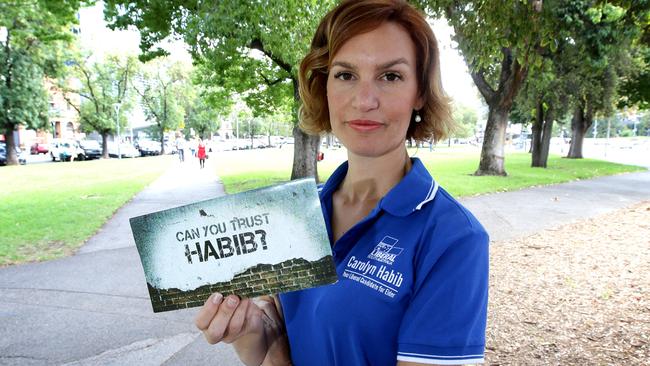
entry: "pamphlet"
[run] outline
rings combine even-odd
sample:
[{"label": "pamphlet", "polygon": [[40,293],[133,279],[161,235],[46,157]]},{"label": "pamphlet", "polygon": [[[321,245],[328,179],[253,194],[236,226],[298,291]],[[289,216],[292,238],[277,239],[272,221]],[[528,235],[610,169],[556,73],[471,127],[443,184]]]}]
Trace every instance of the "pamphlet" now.
[{"label": "pamphlet", "polygon": [[132,218],[130,224],[143,267],[154,312],[160,312],[199,306],[214,292],[250,297],[292,291],[333,283],[338,280],[314,179],[301,179],[278,185],[221,197]]}]

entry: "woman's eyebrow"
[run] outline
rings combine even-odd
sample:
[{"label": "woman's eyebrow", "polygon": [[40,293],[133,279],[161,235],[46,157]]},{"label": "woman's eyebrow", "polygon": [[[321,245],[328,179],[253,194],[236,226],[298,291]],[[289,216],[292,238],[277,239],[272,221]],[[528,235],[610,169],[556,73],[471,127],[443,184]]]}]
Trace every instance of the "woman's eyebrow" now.
[{"label": "woman's eyebrow", "polygon": [[381,69],[385,69],[390,68],[398,64],[403,64],[408,66],[409,64],[409,62],[404,58],[400,58],[393,60],[380,65],[379,66],[378,68]]},{"label": "woman's eyebrow", "polygon": [[[384,63],[377,66],[377,69],[387,69],[399,64],[409,65],[409,62],[404,58],[398,58]],[[331,66],[331,67],[338,66],[348,69],[355,70],[358,68],[356,66],[348,62],[344,61],[334,61]]]},{"label": "woman's eyebrow", "polygon": [[335,61],[331,64],[330,68],[334,67],[335,66],[339,66],[343,68],[349,69],[356,70],[356,68],[353,64],[343,61]]}]

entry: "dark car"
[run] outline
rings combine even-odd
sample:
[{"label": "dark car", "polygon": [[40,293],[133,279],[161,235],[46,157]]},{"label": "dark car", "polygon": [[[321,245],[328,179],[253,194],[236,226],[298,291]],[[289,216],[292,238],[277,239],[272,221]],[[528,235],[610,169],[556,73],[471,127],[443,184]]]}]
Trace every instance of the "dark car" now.
[{"label": "dark car", "polygon": [[39,143],[34,143],[30,148],[30,153],[33,155],[43,154],[47,154],[49,152],[49,148],[47,144]]},{"label": "dark car", "polygon": [[[0,146],[0,166],[6,165],[7,164],[7,160],[6,147],[5,143],[1,143]],[[18,159],[19,164],[24,165],[26,164],[26,159],[24,155],[21,150],[17,146],[15,149]]]},{"label": "dark car", "polygon": [[161,153],[161,146],[160,142],[156,142],[151,140],[140,140],[137,147],[139,151],[142,156],[151,156],[160,155]]},{"label": "dark car", "polygon": [[[99,159],[102,154],[102,149],[98,141],[92,140],[82,140],[78,141],[79,145],[83,151],[83,159]],[[78,157],[81,158],[81,156]]]}]

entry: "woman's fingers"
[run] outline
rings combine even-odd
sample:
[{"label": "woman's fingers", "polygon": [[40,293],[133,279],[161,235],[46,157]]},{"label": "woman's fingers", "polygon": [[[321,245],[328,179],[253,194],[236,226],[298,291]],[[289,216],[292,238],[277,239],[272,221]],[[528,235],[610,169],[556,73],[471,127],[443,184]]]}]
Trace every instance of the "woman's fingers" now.
[{"label": "woman's fingers", "polygon": [[235,312],[240,302],[239,298],[234,295],[230,295],[223,300],[216,314],[210,323],[208,327],[204,332],[205,337],[209,343],[214,344],[223,340],[226,335],[226,331],[233,315]]},{"label": "woman's fingers", "polygon": [[219,293],[213,293],[206,301],[195,318],[195,324],[198,329],[204,332],[208,327],[216,314],[223,299],[223,295]]},{"label": "woman's fingers", "polygon": [[232,343],[243,335],[250,333],[257,333],[262,334],[264,328],[272,328],[276,334],[277,328],[282,326],[282,321],[279,316],[272,298],[264,299],[240,299],[233,294],[225,298],[219,293],[214,293],[208,299],[195,318],[195,325],[203,332],[206,339],[209,343],[214,344],[219,342]]},{"label": "woman's fingers", "polygon": [[244,330],[246,321],[246,316],[248,309],[251,304],[249,299],[242,299],[233,314],[227,327],[226,332],[222,341],[226,343],[231,343],[239,338]]}]

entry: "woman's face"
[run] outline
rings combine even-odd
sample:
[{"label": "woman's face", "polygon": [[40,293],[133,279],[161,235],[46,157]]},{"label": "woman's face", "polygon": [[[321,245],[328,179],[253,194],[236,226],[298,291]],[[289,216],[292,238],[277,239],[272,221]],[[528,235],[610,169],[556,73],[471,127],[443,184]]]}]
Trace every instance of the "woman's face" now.
[{"label": "woman's face", "polygon": [[400,26],[395,23],[387,22],[372,31],[355,36],[344,43],[332,60],[327,81],[327,95],[330,119],[333,133],[352,154],[368,157],[379,157],[398,149],[403,149],[407,131],[413,110],[421,109],[423,102],[418,96],[417,76],[415,57],[415,47],[408,33]]}]

